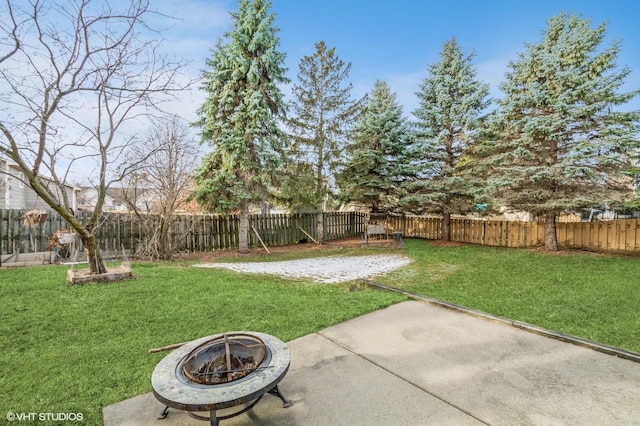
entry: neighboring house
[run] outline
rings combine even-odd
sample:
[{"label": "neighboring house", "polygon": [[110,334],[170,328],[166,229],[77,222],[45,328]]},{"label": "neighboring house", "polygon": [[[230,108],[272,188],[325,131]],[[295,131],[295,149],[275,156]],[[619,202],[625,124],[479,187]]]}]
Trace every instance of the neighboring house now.
[{"label": "neighboring house", "polygon": [[[138,194],[134,194],[132,188],[112,187],[107,189],[102,210],[105,212],[124,212],[131,211],[130,204],[134,199],[138,209],[144,212],[149,211],[153,206],[156,199],[151,190],[137,190]],[[86,211],[93,211],[97,203],[98,191],[95,187],[82,187],[78,199],[78,209]]]},{"label": "neighboring house", "polygon": [[[115,189],[111,188],[106,192],[102,211],[129,211],[125,199],[121,189]],[[85,211],[93,211],[97,203],[98,193],[97,189],[90,187],[82,187],[78,199],[78,209]]]},{"label": "neighboring house", "polygon": [[503,206],[499,208],[499,213],[490,217],[495,220],[516,221],[529,222],[537,220],[537,217],[529,212],[511,210]]},{"label": "neighboring house", "polygon": [[[31,188],[15,162],[5,158],[0,158],[0,209],[41,210],[47,210],[51,208]],[[77,208],[77,193],[79,189],[71,185],[65,185],[65,189],[70,203],[70,207],[75,211]],[[61,196],[59,187],[50,179],[43,179],[53,193]]]}]

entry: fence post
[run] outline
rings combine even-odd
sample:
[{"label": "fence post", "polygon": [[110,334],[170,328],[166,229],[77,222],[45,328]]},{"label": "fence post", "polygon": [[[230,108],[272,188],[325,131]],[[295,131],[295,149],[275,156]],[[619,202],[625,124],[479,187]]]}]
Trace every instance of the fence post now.
[{"label": "fence post", "polygon": [[3,233],[4,225],[3,227],[4,221],[4,210],[0,209],[0,267],[2,267],[3,244],[4,233],[4,231]]}]

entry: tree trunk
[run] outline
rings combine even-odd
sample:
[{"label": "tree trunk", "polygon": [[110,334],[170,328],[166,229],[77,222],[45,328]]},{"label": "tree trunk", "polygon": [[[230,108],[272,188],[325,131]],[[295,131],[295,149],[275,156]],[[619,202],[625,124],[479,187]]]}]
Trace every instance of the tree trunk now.
[{"label": "tree trunk", "polygon": [[551,251],[558,251],[558,245],[557,241],[555,212],[545,212],[545,230],[544,235],[545,245],[545,249]]},{"label": "tree trunk", "polygon": [[158,254],[161,260],[171,260],[172,254],[170,249],[169,236],[169,228],[168,223],[163,212],[159,216],[160,223],[158,231],[159,236],[158,239]]},{"label": "tree trunk", "polygon": [[241,208],[239,228],[239,252],[245,254],[249,252],[248,243],[249,217],[249,201],[245,199],[241,203]]},{"label": "tree trunk", "polygon": [[317,236],[317,240],[319,244],[324,244],[324,215],[322,211],[318,211],[316,215],[316,224]]},{"label": "tree trunk", "polygon": [[159,241],[160,250],[160,254],[163,260],[172,260],[176,250],[175,246],[171,237],[171,230],[173,225],[176,221],[176,218],[174,214],[170,212],[165,212],[161,214],[160,240]]},{"label": "tree trunk", "polygon": [[450,235],[451,224],[450,226],[451,218],[451,213],[447,211],[446,210],[443,214],[442,228],[441,237],[440,239],[444,241],[450,241],[451,236]]},{"label": "tree trunk", "polygon": [[92,233],[88,233],[84,235],[80,233],[80,237],[85,249],[90,272],[92,274],[102,274],[107,273],[107,269],[103,259],[102,254],[98,246],[96,236]]}]

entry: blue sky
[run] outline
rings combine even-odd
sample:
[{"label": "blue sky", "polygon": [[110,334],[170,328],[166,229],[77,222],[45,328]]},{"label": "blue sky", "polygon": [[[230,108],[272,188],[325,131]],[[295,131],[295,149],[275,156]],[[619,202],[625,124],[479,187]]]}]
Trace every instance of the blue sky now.
[{"label": "blue sky", "polygon": [[[280,29],[281,50],[287,54],[288,76],[295,81],[300,58],[314,53],[314,44],[323,39],[344,61],[352,63],[351,80],[354,86],[353,96],[361,96],[368,92],[378,78],[388,82],[408,115],[417,107],[416,92],[429,64],[437,62],[442,44],[454,36],[466,52],[475,51],[474,64],[478,71],[478,78],[490,84],[492,97],[500,96],[498,85],[506,72],[508,62],[525,50],[525,44],[540,41],[549,18],[562,12],[579,14],[592,20],[592,27],[604,21],[608,24],[604,46],[609,46],[614,39],[622,40],[622,50],[617,64],[633,68],[624,90],[640,89],[640,3],[636,0],[528,0],[451,0],[447,1],[409,0],[380,1],[372,0],[272,0],[272,10],[276,15],[275,25]],[[188,57],[193,61],[191,73],[198,74],[217,39],[230,29],[231,21],[228,11],[237,9],[236,0],[155,0],[151,6],[178,19],[170,30],[164,31],[170,53]],[[191,111],[201,103],[203,94],[197,93],[185,98],[181,110],[185,118],[193,118]],[[640,109],[640,98],[629,105],[629,109]]]},{"label": "blue sky", "polygon": [[[429,65],[438,62],[443,42],[455,37],[466,53],[475,52],[474,64],[478,72],[478,78],[490,85],[492,98],[501,97],[498,86],[507,70],[508,61],[516,59],[519,52],[525,52],[525,43],[538,43],[541,39],[548,19],[562,12],[579,14],[590,19],[594,27],[602,22],[608,23],[606,48],[616,39],[622,40],[622,50],[617,64],[633,69],[624,86],[625,91],[640,89],[640,2],[635,0],[404,0],[272,0],[272,12],[276,14],[275,24],[280,30],[280,48],[287,56],[288,77],[295,82],[301,57],[314,54],[316,41],[324,40],[328,46],[335,47],[339,58],[352,64],[351,75],[354,97],[362,97],[372,89],[376,79],[386,80],[409,118],[418,105],[416,94]],[[198,78],[218,39],[231,29],[232,22],[229,11],[237,10],[237,0],[150,0],[151,8],[161,14],[149,16],[151,26],[161,30],[164,52],[171,56],[191,60],[185,80]],[[192,90],[182,92],[179,99],[170,105],[169,111],[178,114],[188,122],[196,121],[196,112],[205,100],[205,95],[196,85]],[[92,164],[73,168],[80,180],[92,173]],[[147,128],[146,123],[138,122],[129,131],[142,137]],[[624,110],[640,110],[640,97],[636,97]],[[107,0],[115,8],[127,4],[130,0]],[[282,88],[286,97],[290,94],[291,84]],[[14,3],[24,5],[18,0]]]}]

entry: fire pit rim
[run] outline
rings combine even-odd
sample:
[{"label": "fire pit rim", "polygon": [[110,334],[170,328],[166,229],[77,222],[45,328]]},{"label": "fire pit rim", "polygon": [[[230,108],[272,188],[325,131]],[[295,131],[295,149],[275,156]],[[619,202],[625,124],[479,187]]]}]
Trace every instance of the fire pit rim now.
[{"label": "fire pit rim", "polygon": [[[154,397],[167,406],[186,411],[207,411],[232,407],[252,401],[273,389],[284,377],[290,365],[290,356],[288,346],[276,337],[264,333],[249,331],[233,331],[204,337],[195,340],[184,345],[170,353],[157,364],[152,374],[152,386]],[[225,335],[242,334],[252,335],[262,340],[271,354],[270,358],[263,363],[264,368],[242,379],[215,385],[202,385],[195,383],[185,383],[184,378],[180,377],[181,361],[197,347],[211,340],[220,338]]]}]

